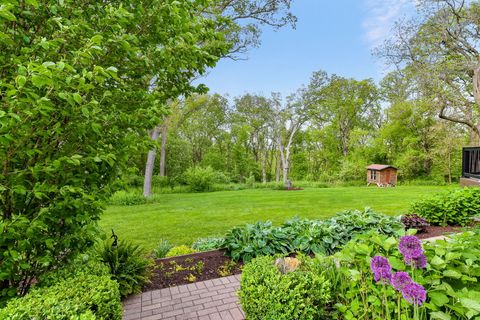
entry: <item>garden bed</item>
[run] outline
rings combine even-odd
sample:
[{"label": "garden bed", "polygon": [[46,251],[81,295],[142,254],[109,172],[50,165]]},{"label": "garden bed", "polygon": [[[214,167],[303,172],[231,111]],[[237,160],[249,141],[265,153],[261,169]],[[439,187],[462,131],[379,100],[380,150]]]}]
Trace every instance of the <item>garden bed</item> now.
[{"label": "garden bed", "polygon": [[156,266],[150,283],[143,287],[143,291],[155,290],[170,287],[223,277],[241,273],[242,262],[235,262],[225,255],[225,250],[217,250],[213,251],[203,252],[180,256],[156,260]]},{"label": "garden bed", "polygon": [[426,228],[426,232],[416,234],[417,238],[423,239],[435,237],[442,236],[454,233],[462,232],[465,229],[459,226],[444,226],[446,227],[438,226],[429,226],[427,227]]}]

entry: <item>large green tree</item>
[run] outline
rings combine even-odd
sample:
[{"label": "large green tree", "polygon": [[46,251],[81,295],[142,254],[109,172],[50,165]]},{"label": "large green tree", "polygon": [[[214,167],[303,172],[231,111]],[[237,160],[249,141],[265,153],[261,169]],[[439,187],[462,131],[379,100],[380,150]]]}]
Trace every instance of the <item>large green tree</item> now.
[{"label": "large green tree", "polygon": [[423,0],[418,2],[419,16],[416,20],[410,21],[403,20],[398,23],[391,38],[378,50],[378,54],[389,62],[411,74],[411,81],[416,81],[419,91],[416,93],[432,100],[432,105],[441,119],[460,124],[468,128],[471,133],[470,144],[478,144],[480,140],[480,51],[479,46],[480,36],[478,29],[480,22],[480,4],[476,1],[454,0]]},{"label": "large green tree", "polygon": [[5,0],[0,7],[0,296],[9,296],[26,293],[33,280],[42,273],[60,265],[67,259],[90,244],[102,209],[102,201],[109,192],[109,187],[144,134],[145,130],[159,123],[166,102],[180,95],[199,90],[189,82],[194,75],[202,73],[228,52],[229,46],[221,29],[228,27],[223,19],[214,15],[197,15],[213,4],[207,0],[177,1],[172,0],[126,1],[27,1]]}]

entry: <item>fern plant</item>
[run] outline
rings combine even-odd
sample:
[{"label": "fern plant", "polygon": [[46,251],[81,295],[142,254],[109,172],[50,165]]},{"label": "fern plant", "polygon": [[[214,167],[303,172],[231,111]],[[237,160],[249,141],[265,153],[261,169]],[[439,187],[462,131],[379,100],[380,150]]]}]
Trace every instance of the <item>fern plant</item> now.
[{"label": "fern plant", "polygon": [[142,286],[148,282],[151,276],[152,272],[153,261],[147,257],[144,251],[140,246],[127,241],[122,240],[118,242],[109,240],[99,244],[97,251],[101,261],[106,264],[109,268],[112,279],[116,280],[119,284],[121,296],[124,297],[132,294],[141,292]]}]

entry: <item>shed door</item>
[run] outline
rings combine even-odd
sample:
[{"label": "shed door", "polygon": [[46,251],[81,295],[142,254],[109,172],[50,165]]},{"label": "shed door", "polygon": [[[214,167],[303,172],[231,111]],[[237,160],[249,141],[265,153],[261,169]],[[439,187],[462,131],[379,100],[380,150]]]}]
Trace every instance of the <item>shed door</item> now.
[{"label": "shed door", "polygon": [[391,177],[391,172],[388,168],[385,173],[386,177],[386,183],[390,183],[391,179],[390,181]]}]

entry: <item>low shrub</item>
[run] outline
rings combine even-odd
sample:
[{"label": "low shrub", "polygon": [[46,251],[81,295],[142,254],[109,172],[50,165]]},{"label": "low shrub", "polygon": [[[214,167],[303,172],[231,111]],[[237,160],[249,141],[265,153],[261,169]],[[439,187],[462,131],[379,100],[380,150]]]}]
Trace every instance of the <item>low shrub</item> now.
[{"label": "low shrub", "polygon": [[54,285],[61,281],[68,280],[66,279],[88,275],[101,276],[109,276],[110,272],[109,268],[99,260],[99,258],[95,251],[91,250],[88,253],[80,254],[62,268],[49,272],[39,277],[37,286],[45,287]]},{"label": "low shrub", "polygon": [[[418,320],[435,319],[470,319],[480,315],[478,304],[480,296],[480,235],[470,232],[454,236],[447,241],[425,242],[415,258],[408,256],[411,254],[400,248],[397,238],[382,236],[373,232],[356,238],[347,244],[343,250],[330,257],[318,257],[326,272],[326,276],[332,283],[332,299],[336,302],[333,318],[348,319],[413,319],[409,316],[414,312],[414,306],[403,298],[398,292],[398,287],[391,275],[399,271],[407,272],[410,279],[423,287],[417,290],[419,300],[417,305],[422,307],[416,312]],[[372,262],[373,256],[381,256],[388,259],[388,269],[381,271]],[[426,290],[426,300],[423,304],[422,290]],[[397,290],[390,286],[391,282],[397,286]]]},{"label": "low shrub", "polygon": [[257,256],[277,254],[286,254],[291,252],[331,254],[337,251],[351,239],[357,235],[373,230],[381,234],[394,235],[401,231],[403,227],[398,218],[382,215],[367,208],[363,211],[355,210],[341,212],[328,220],[313,220],[297,218],[286,221],[282,226],[274,227],[271,222],[261,222],[233,228],[225,237],[225,246],[229,255],[236,260],[240,259],[246,262]]},{"label": "low shrub", "polygon": [[464,226],[468,224],[472,221],[472,218],[480,212],[480,188],[463,188],[444,193],[440,193],[429,198],[413,203],[410,209],[410,213],[415,213],[427,220],[430,224],[443,226],[450,225],[459,225]]},{"label": "low shrub", "polygon": [[160,259],[166,257],[167,253],[173,248],[173,246],[168,240],[162,239],[161,239],[156,247],[153,252],[154,259],[155,258]]},{"label": "low shrub", "polygon": [[205,251],[214,250],[223,248],[224,244],[224,239],[219,237],[210,237],[206,238],[200,238],[195,241],[192,245],[193,249],[200,252]]},{"label": "low shrub", "polygon": [[78,276],[68,278],[48,287],[35,287],[24,297],[11,300],[4,309],[0,309],[0,319],[19,320],[42,319],[74,319],[91,320],[98,319],[113,320],[122,318],[122,306],[120,300],[119,286],[116,281],[111,280],[109,276],[105,276],[87,275],[83,274]]},{"label": "low shrub", "polygon": [[180,245],[182,246],[177,246],[170,249],[166,255],[166,257],[171,257],[189,254],[195,253],[197,251],[185,245]]},{"label": "low shrub", "polygon": [[146,198],[140,193],[133,192],[121,190],[120,191],[116,191],[110,198],[108,202],[111,205],[124,205],[128,206],[133,205],[138,205],[147,203],[147,198]]},{"label": "low shrub", "polygon": [[141,247],[135,244],[122,240],[116,244],[111,241],[104,241],[97,246],[97,251],[100,261],[101,261],[108,266],[111,277],[119,283],[120,292],[122,297],[124,297],[134,293],[140,293],[143,285],[148,282],[151,275],[153,262],[151,259],[147,258],[145,253]]},{"label": "low shrub", "polygon": [[[247,319],[252,320],[261,320],[322,319],[326,312],[326,306],[330,299],[330,283],[325,277],[320,265],[310,258],[301,256],[297,269],[288,271],[275,264],[275,257],[260,257],[245,265],[243,271],[241,281],[241,289],[239,293],[240,300]],[[281,268],[285,273],[280,272]]]},{"label": "low shrub", "polygon": [[418,233],[422,233],[426,232],[428,226],[430,226],[430,225],[426,219],[421,217],[416,214],[406,214],[401,217],[401,221],[403,224],[405,228],[405,230],[411,229],[415,229]]},{"label": "low shrub", "polygon": [[192,191],[197,192],[203,192],[211,190],[215,182],[216,172],[210,167],[191,167],[186,171],[185,175],[185,179],[186,183]]}]

